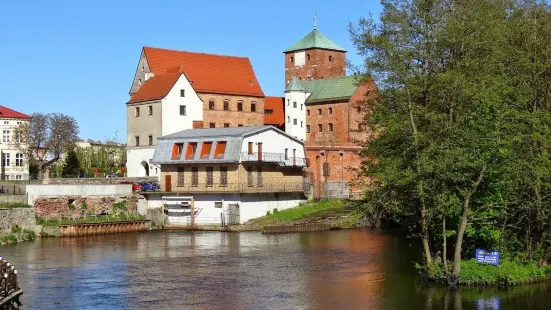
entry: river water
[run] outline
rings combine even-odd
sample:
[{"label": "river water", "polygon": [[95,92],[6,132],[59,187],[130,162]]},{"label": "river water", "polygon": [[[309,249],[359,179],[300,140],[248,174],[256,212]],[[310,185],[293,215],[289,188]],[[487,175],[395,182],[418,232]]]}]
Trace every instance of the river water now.
[{"label": "river water", "polygon": [[416,254],[410,240],[396,234],[366,230],[350,230],[268,236],[254,232],[238,233],[163,231],[74,238],[45,238],[32,242],[0,247],[0,256],[4,256],[18,268],[20,285],[26,291],[22,297],[23,309],[340,309],[492,309],[551,309],[551,283],[524,286],[508,290],[486,289],[482,290],[463,288],[459,290],[420,287],[416,285],[413,264]]}]

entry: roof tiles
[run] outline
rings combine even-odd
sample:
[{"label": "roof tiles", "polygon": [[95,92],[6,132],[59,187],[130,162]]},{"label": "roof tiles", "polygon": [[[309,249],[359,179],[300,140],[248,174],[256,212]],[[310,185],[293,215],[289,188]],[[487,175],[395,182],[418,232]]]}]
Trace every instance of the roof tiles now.
[{"label": "roof tiles", "polygon": [[[264,116],[264,124],[278,126],[282,126],[284,123],[285,114],[284,111],[284,97],[265,97],[264,106],[265,111]],[[267,114],[265,110],[272,110],[271,114]]]},{"label": "roof tiles", "polygon": [[227,56],[165,49],[149,47],[144,47],[143,49],[150,69],[156,76],[165,74],[171,72],[184,72],[186,76],[191,83],[196,92],[203,93],[209,93],[250,96],[259,97],[264,97],[264,94],[258,82],[249,59],[245,57]]},{"label": "roof tiles", "polygon": [[322,33],[315,29],[308,34],[299,41],[284,51],[284,53],[295,51],[311,49],[315,48],[322,49],[340,51],[345,52],[347,51],[326,37]]},{"label": "roof tiles", "polygon": [[158,100],[164,98],[170,91],[176,82],[183,73],[172,73],[170,74],[156,75],[148,79],[131,98],[127,103],[135,103],[147,101]]},{"label": "roof tiles", "polygon": [[0,105],[0,118],[6,118],[25,119],[31,119],[31,117],[30,116],[19,112],[8,108],[4,106]]}]

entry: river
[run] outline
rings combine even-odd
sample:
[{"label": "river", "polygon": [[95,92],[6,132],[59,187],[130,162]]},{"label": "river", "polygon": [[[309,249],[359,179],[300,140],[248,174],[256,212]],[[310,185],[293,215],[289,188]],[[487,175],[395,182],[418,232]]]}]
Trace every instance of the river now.
[{"label": "river", "polygon": [[457,290],[416,286],[413,265],[416,254],[412,241],[400,235],[369,230],[351,230],[267,236],[254,232],[235,233],[164,231],[72,238],[44,238],[36,241],[0,247],[0,255],[5,257],[19,269],[20,286],[24,289],[22,309],[340,309],[492,309],[551,309],[551,283],[543,283],[506,290],[461,288]]}]

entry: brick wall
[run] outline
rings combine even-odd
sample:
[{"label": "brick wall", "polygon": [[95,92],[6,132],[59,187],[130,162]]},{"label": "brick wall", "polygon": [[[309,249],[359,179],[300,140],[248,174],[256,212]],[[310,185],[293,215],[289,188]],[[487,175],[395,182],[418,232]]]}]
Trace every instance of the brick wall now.
[{"label": "brick wall", "polygon": [[[128,212],[137,212],[137,198],[134,194],[130,196],[118,196],[96,197],[65,196],[61,196],[50,198],[40,198],[35,200],[34,207],[36,211],[36,215],[45,219],[55,219],[61,216],[65,217],[76,218],[102,213],[113,214],[113,204],[122,201],[126,201],[126,205]],[[82,208],[85,206],[85,210]]]},{"label": "brick wall", "polygon": [[[305,50],[306,55],[305,65],[300,67],[296,67],[294,62],[290,62],[290,57],[295,57],[295,52],[285,53],[284,57],[285,69],[285,87],[287,87],[288,82],[294,76],[308,81],[309,77],[313,79],[319,79],[333,77],[345,76],[346,72],[346,54],[343,52],[332,51],[317,49]],[[332,60],[329,62],[329,56],[332,56]],[[306,56],[310,54],[310,61]]]},{"label": "brick wall", "polygon": [[[247,96],[237,96],[201,93],[199,95],[203,102],[203,124],[204,128],[210,128],[210,123],[214,123],[216,127],[224,127],[225,122],[231,127],[237,127],[238,125],[249,126],[260,126],[264,124],[264,98],[251,97]],[[214,110],[209,110],[209,101],[214,98],[215,106]],[[251,112],[251,105],[254,101],[256,104],[256,112]],[[243,102],[243,111],[238,111],[238,102]],[[228,110],[224,110],[224,101],[228,100]]]}]

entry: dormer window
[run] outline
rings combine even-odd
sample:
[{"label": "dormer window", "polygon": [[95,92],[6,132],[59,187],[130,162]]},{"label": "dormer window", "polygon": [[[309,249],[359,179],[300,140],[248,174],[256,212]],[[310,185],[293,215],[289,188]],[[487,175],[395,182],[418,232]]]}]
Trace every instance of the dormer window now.
[{"label": "dormer window", "polygon": [[209,158],[212,147],[212,142],[203,142],[202,145],[200,158],[203,159],[207,159]]},{"label": "dormer window", "polygon": [[186,154],[186,159],[194,159],[197,148],[197,143],[195,142],[193,143],[189,143],[187,147]]},{"label": "dormer window", "polygon": [[173,146],[173,148],[171,158],[172,160],[176,160],[180,159],[181,153],[182,155],[183,147],[183,143],[175,143]]},{"label": "dormer window", "polygon": [[224,157],[226,146],[226,141],[218,141],[216,144],[214,156],[214,159],[223,159]]}]

